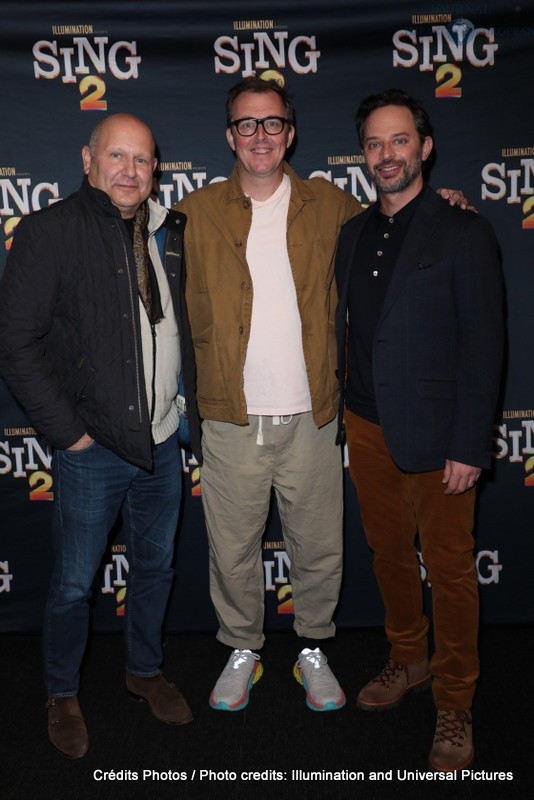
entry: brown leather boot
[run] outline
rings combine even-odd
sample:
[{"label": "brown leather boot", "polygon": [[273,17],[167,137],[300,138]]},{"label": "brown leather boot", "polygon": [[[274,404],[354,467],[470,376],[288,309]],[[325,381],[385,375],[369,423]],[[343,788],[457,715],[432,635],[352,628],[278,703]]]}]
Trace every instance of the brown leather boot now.
[{"label": "brown leather boot", "polygon": [[185,724],[193,720],[193,715],[182,693],[176,688],[175,684],[167,682],[161,672],[152,677],[138,677],[126,671],[126,685],[129,692],[136,700],[147,702],[154,717],[163,722],[174,725],[180,725]]},{"label": "brown leather boot", "polygon": [[463,769],[469,766],[473,760],[474,756],[472,733],[472,718],[470,710],[455,711],[443,710],[438,710],[435,736],[429,759],[430,766],[433,770],[441,772],[452,772]]},{"label": "brown leather boot", "polygon": [[82,757],[87,753],[89,742],[87,730],[80,708],[77,696],[70,696],[66,697],[50,697],[45,706],[48,711],[48,732],[51,743],[64,755],[72,759]]},{"label": "brown leather boot", "polygon": [[397,706],[409,691],[420,691],[428,687],[431,681],[427,658],[415,664],[405,665],[389,659],[384,669],[374,678],[362,688],[357,699],[357,705],[361,710],[371,711],[388,710]]}]

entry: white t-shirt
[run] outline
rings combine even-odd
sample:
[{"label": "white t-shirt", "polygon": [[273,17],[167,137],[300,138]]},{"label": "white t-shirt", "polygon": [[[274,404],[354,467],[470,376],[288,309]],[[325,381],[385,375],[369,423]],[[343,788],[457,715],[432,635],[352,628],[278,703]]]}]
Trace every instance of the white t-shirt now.
[{"label": "white t-shirt", "polygon": [[291,188],[289,176],[284,175],[282,182],[274,194],[267,201],[257,201],[251,198],[253,213],[246,254],[253,285],[253,298],[251,330],[244,370],[244,390],[249,414],[270,416],[295,414],[311,410],[311,401],[302,345],[302,332],[295,287],[287,250],[287,219]]}]

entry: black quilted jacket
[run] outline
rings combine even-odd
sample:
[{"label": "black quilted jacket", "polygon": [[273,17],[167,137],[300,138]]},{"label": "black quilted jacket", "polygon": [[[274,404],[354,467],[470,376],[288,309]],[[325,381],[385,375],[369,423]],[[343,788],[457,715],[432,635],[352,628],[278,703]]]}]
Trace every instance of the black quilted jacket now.
[{"label": "black quilted jacket", "polygon": [[[23,218],[18,225],[0,288],[0,372],[34,427],[56,448],[66,449],[87,433],[126,460],[149,470],[152,465],[151,428],[144,385],[137,285],[132,246],[120,214],[105,193],[90,186],[85,178],[79,191],[63,201]],[[193,448],[199,458],[200,438],[194,398],[195,379],[191,340],[185,310],[181,240],[186,217],[171,211],[165,224],[173,230],[167,236],[164,263],[180,331],[183,364]],[[166,247],[170,236],[175,246]]]}]

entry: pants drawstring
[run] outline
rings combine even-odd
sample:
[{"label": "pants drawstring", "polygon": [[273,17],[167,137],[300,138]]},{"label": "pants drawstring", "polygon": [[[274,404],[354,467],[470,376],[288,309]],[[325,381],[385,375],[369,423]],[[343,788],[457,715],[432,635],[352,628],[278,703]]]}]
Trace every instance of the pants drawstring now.
[{"label": "pants drawstring", "polygon": [[263,446],[264,442],[263,431],[263,418],[261,415],[259,416],[258,429],[256,444],[259,446]]},{"label": "pants drawstring", "polygon": [[[293,415],[275,415],[271,417],[273,425],[286,425],[290,424],[293,418]],[[263,416],[259,415],[258,418],[258,431],[256,441],[257,446],[264,446],[263,427]]]}]

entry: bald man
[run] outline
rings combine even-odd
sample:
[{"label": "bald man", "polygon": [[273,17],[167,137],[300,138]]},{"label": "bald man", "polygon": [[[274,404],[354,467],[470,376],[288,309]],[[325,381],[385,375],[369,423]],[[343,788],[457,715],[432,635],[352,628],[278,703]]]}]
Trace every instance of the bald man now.
[{"label": "bald man", "polygon": [[0,291],[0,371],[34,427],[53,447],[54,510],[52,531],[55,560],[45,614],[43,637],[49,736],[54,747],[72,759],[86,754],[89,740],[78,700],[80,668],[87,644],[91,590],[114,523],[122,514],[129,565],[125,620],[126,688],[138,700],[146,700],[153,715],[165,723],[180,725],[193,719],[185,698],[162,676],[162,624],[173,579],[172,559],[181,497],[181,465],[178,436],[180,418],[176,401],[180,371],[184,376],[194,451],[198,451],[192,347],[184,311],[181,244],[185,215],[169,211],[149,199],[156,165],[154,136],[145,123],[129,114],[116,114],[100,120],[82,151],[84,177],[80,190],[65,200],[25,217],[17,228]]}]

